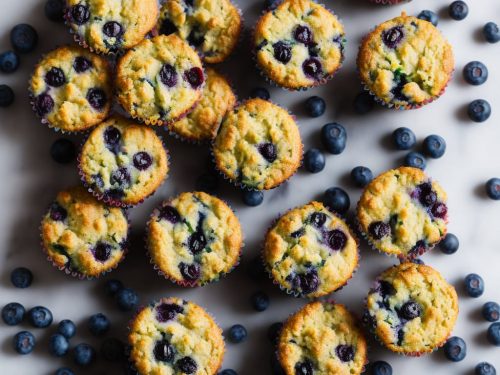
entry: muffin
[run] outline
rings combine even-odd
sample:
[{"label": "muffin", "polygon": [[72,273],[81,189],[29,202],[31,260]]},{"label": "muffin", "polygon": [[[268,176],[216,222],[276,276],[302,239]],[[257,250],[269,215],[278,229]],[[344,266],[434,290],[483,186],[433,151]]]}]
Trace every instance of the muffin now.
[{"label": "muffin", "polygon": [[448,210],[446,204],[447,197],[445,192],[438,183],[432,180],[420,169],[409,167],[401,167],[383,173],[370,182],[365,188],[357,207],[357,217],[361,230],[375,249],[390,255],[395,255],[400,258],[411,259],[417,257],[433,247],[446,235],[447,229]]},{"label": "muffin", "polygon": [[125,213],[122,209],[108,207],[98,201],[82,187],[75,187],[60,192],[41,221],[41,233],[42,245],[50,260],[55,266],[69,274],[83,278],[89,278],[96,277],[115,268],[124,257],[128,234],[128,221]]},{"label": "muffin", "polygon": [[221,122],[226,113],[234,107],[236,103],[236,97],[232,89],[227,80],[213,69],[207,67],[206,72],[206,82],[202,94],[201,99],[192,112],[182,119],[171,124],[169,130],[180,137],[187,140],[196,142],[209,141],[214,140]]},{"label": "muffin", "polygon": [[141,375],[172,374],[182,374],[215,375],[222,364],[225,348],[222,332],[213,319],[204,309],[194,303],[185,301],[178,298],[164,298],[140,310],[129,326],[128,340],[130,347],[130,360]]},{"label": "muffin", "polygon": [[407,15],[403,12],[400,16],[380,24],[370,33],[366,36],[360,48],[357,61],[359,71],[363,84],[378,101],[387,106],[403,109],[417,108],[430,102],[439,97],[444,91],[452,75],[454,68],[454,59],[451,45],[446,41],[438,29],[429,22]]},{"label": "muffin", "polygon": [[238,8],[229,0],[167,0],[162,6],[157,27],[159,34],[168,35],[175,33],[199,51],[205,63],[219,63],[227,59],[237,44],[242,26],[242,20]]},{"label": "muffin", "polygon": [[322,6],[311,0],[285,0],[275,9],[264,14],[257,23],[253,37],[257,66],[265,76],[278,85],[285,88],[295,90],[304,89],[324,83],[340,68],[344,58],[344,29],[338,18]]},{"label": "muffin", "polygon": [[105,0],[66,0],[66,21],[77,42],[97,53],[115,53],[122,50],[130,49],[143,40],[146,35],[156,24],[159,12],[157,0],[129,0],[125,1]]},{"label": "muffin", "polygon": [[98,198],[111,205],[124,207],[137,204],[154,193],[167,177],[168,169],[168,156],[161,140],[152,128],[137,124],[120,116],[113,116],[93,130],[83,145],[79,160],[80,174],[83,182]]},{"label": "muffin", "polygon": [[242,230],[238,219],[228,205],[221,200],[215,197],[202,192],[186,192],[173,199],[163,202],[153,213],[147,229],[147,246],[152,262],[162,275],[182,286],[200,286],[218,279],[225,274],[231,271],[238,262],[243,242]]},{"label": "muffin", "polygon": [[364,370],[364,366],[367,361],[367,345],[363,333],[355,319],[343,305],[330,302],[315,301],[306,305],[285,322],[278,340],[278,354],[280,362],[286,375],[308,374],[321,375],[328,375],[332,374],[345,375],[359,374]]},{"label": "muffin", "polygon": [[31,77],[29,87],[32,106],[35,112],[49,127],[66,132],[73,132],[82,131],[98,124],[106,118],[110,110],[112,94],[112,80],[109,65],[105,59],[76,46],[65,46],[56,49],[45,55],[37,65]]},{"label": "muffin", "polygon": [[275,282],[288,293],[298,296],[311,297],[319,297],[330,293],[342,287],[350,279],[358,264],[358,250],[357,241],[346,223],[331,212],[321,203],[314,201],[306,205],[289,211],[278,219],[266,235],[263,252],[263,257],[266,268]]},{"label": "muffin", "polygon": [[458,314],[458,301],[455,289],[443,279],[439,272],[429,266],[408,262],[389,268],[378,277],[374,287],[370,290],[366,302],[365,320],[382,344],[392,351],[403,355],[417,356],[431,352],[443,345],[454,327]]},{"label": "muffin", "polygon": [[301,163],[303,148],[299,131],[294,119],[286,110],[263,99],[255,98],[245,102],[227,114],[221,125],[213,145],[213,154],[217,169],[222,172],[224,176],[237,184],[252,189],[272,189],[284,182],[296,172]]},{"label": "muffin", "polygon": [[201,97],[204,80],[204,74],[201,61],[198,55],[189,45],[174,34],[167,36],[159,36],[143,41],[133,49],[127,52],[118,62],[117,69],[116,87],[118,100],[123,107],[131,116],[151,125],[166,125],[179,119],[190,111]]}]

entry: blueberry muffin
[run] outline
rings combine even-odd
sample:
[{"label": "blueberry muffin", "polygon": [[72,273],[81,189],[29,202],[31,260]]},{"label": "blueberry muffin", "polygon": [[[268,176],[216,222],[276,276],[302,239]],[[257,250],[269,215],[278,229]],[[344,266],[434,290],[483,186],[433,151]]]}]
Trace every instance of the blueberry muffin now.
[{"label": "blueberry muffin", "polygon": [[439,272],[429,266],[406,262],[389,268],[379,276],[374,287],[370,290],[366,302],[366,311],[364,319],[385,347],[396,353],[415,356],[431,352],[444,344],[455,324],[458,314],[458,301],[455,289],[443,279]]},{"label": "blueberry muffin", "polygon": [[66,0],[66,21],[78,42],[83,46],[88,47],[93,51],[100,53],[115,53],[121,50],[130,49],[143,40],[146,35],[156,24],[159,12],[158,0]]},{"label": "blueberry muffin", "polygon": [[167,36],[159,36],[145,40],[124,55],[118,62],[116,84],[118,100],[123,107],[131,116],[151,125],[166,125],[179,119],[190,111],[201,97],[204,80],[204,74],[201,61],[197,53],[185,42],[174,34]]},{"label": "blueberry muffin", "polygon": [[154,212],[148,225],[147,236],[147,246],[153,263],[162,275],[183,286],[199,286],[218,279],[223,275],[231,271],[238,262],[243,242],[243,234],[237,217],[226,203],[215,197],[202,192],[184,193],[173,199],[162,203]]},{"label": "blueberry muffin", "polygon": [[227,80],[213,69],[207,67],[206,72],[206,83],[203,90],[201,99],[192,112],[182,119],[171,124],[169,130],[186,140],[198,142],[214,140],[221,122],[226,113],[234,107],[236,103],[236,97],[232,89]]},{"label": "blueberry muffin", "polygon": [[285,0],[274,10],[267,12],[261,17],[256,26],[253,40],[258,67],[268,78],[280,86],[293,90],[303,89],[325,83],[341,66],[344,56],[344,29],[338,18],[322,6],[311,0]]},{"label": "blueberry muffin", "polygon": [[199,51],[205,63],[219,63],[225,60],[231,53],[237,44],[242,26],[242,22],[239,10],[230,0],[167,0],[163,5],[160,11],[160,16],[157,27],[159,34],[169,35],[175,33]]},{"label": "blueberry muffin", "polygon": [[428,177],[419,168],[402,167],[386,172],[377,177],[366,186],[357,207],[357,215],[360,228],[374,248],[390,255],[395,255],[401,258],[410,259],[417,257],[433,247],[446,235],[447,229],[448,210],[446,203],[447,198],[446,194],[439,184]]},{"label": "blueberry muffin", "polygon": [[404,109],[416,108],[428,103],[440,96],[444,91],[452,75],[454,68],[454,59],[451,45],[446,41],[438,29],[429,22],[402,13],[400,16],[378,25],[363,41],[358,54],[357,62],[360,75],[365,86],[381,103],[389,106]]},{"label": "blueberry muffin", "polygon": [[113,116],[93,130],[83,145],[79,161],[79,167],[82,180],[99,199],[103,199],[105,203],[116,206],[128,206],[137,204],[154,193],[167,176],[168,168],[168,156],[162,142],[153,129],[144,125],[140,125],[119,116]]},{"label": "blueberry muffin", "polygon": [[278,354],[280,362],[286,375],[296,375],[300,374],[315,375],[347,375],[360,374],[364,369],[367,359],[367,345],[363,333],[356,320],[343,305],[317,301],[308,304],[288,319],[284,325],[278,340]]},{"label": "blueberry muffin", "polygon": [[63,131],[72,132],[85,130],[98,124],[106,118],[110,110],[112,94],[112,78],[108,62],[103,58],[93,54],[77,46],[65,46],[54,50],[45,55],[35,68],[30,81],[29,88],[33,109],[40,118],[51,127]]},{"label": "blueberry muffin", "polygon": [[131,347],[130,352],[130,359],[141,375],[178,374],[215,375],[222,364],[225,348],[222,331],[207,312],[196,304],[176,298],[164,298],[140,310],[129,326],[128,341]]},{"label": "blueberry muffin", "polygon": [[82,187],[75,187],[60,192],[42,220],[41,227],[42,244],[51,262],[57,267],[75,276],[91,278],[96,277],[115,268],[123,258],[127,241],[128,229],[128,221],[125,213],[122,209],[108,207],[98,201]]},{"label": "blueberry muffin", "polygon": [[350,279],[358,264],[358,248],[356,240],[346,223],[328,210],[322,203],[314,201],[306,205],[289,211],[281,217],[271,228],[266,235],[263,252],[263,257],[266,268],[276,283],[287,292],[298,296],[313,297],[319,297],[330,293],[342,287]]},{"label": "blueberry muffin", "polygon": [[247,101],[227,114],[221,125],[213,146],[213,151],[216,167],[228,178],[237,184],[252,189],[271,189],[281,184],[296,172],[301,163],[303,149],[299,130],[294,119],[286,110],[263,99],[255,98]]}]

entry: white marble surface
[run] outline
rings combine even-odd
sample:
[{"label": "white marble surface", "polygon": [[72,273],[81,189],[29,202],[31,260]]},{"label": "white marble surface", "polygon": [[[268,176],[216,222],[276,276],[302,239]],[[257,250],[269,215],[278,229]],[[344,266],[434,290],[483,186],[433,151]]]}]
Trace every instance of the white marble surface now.
[{"label": "white marble surface", "polygon": [[[171,138],[165,137],[172,156],[172,174],[156,195],[131,212],[135,242],[126,260],[110,277],[117,277],[138,291],[143,303],[159,297],[174,295],[195,301],[208,309],[224,329],[236,323],[244,324],[249,332],[248,340],[240,345],[228,344],[224,366],[236,369],[240,375],[270,374],[269,361],[272,349],[265,336],[269,323],[282,320],[306,302],[286,296],[268,281],[258,284],[248,280],[245,265],[258,253],[264,230],[278,213],[318,197],[330,186],[341,186],[350,192],[353,207],[361,191],[350,186],[348,173],[356,165],[367,165],[377,174],[400,163],[404,152],[393,151],[388,145],[387,137],[396,127],[405,125],[413,129],[420,142],[427,134],[441,134],[446,140],[449,148],[442,159],[429,161],[427,172],[442,183],[449,193],[450,222],[449,229],[460,237],[461,247],[455,255],[447,256],[435,250],[424,256],[424,261],[440,270],[460,291],[460,316],[454,332],[468,342],[468,356],[458,364],[446,361],[441,351],[418,359],[395,356],[372,341],[369,360],[385,359],[392,364],[395,374],[472,374],[475,363],[486,360],[494,364],[500,371],[500,350],[487,343],[485,334],[488,324],[480,318],[479,309],[488,300],[500,301],[500,248],[498,238],[500,222],[500,204],[487,199],[483,192],[484,181],[500,174],[498,144],[500,137],[500,102],[499,98],[500,72],[498,61],[500,44],[492,45],[484,42],[479,31],[488,20],[500,21],[500,2],[496,0],[469,0],[470,15],[460,23],[447,18],[445,9],[450,1],[420,0],[393,7],[370,6],[365,0],[327,0],[327,4],[337,12],[345,23],[348,40],[346,61],[340,73],[325,86],[301,93],[293,93],[271,88],[272,99],[296,113],[306,148],[320,146],[319,128],[329,121],[339,121],[346,127],[349,139],[346,151],[338,156],[328,155],[326,170],[313,176],[302,170],[286,184],[265,194],[265,204],[255,208],[244,208],[235,189],[223,183],[220,194],[232,204],[243,223],[246,239],[242,264],[224,280],[200,289],[179,289],[156,275],[145,256],[141,239],[146,217],[163,198],[194,188],[195,178],[204,170],[206,163],[206,148],[185,145]],[[73,279],[56,270],[47,262],[39,247],[38,225],[41,215],[58,190],[77,182],[76,165],[60,166],[52,161],[48,152],[50,144],[60,136],[39,123],[28,105],[26,89],[30,71],[41,54],[70,39],[65,27],[47,21],[43,14],[43,0],[0,0],[0,50],[9,49],[8,32],[16,23],[29,22],[39,30],[40,43],[35,52],[22,57],[21,69],[13,75],[0,75],[0,81],[11,85],[18,96],[12,108],[0,110],[0,306],[15,300],[27,306],[44,305],[52,310],[56,322],[68,317],[78,323],[79,332],[72,345],[82,341],[98,344],[87,332],[85,322],[88,315],[101,311],[111,316],[114,335],[124,338],[126,323],[130,316],[119,312],[112,302],[103,297],[102,281],[81,281]],[[454,47],[456,59],[456,73],[445,95],[437,101],[419,110],[403,112],[378,109],[363,117],[352,113],[352,99],[359,89],[354,62],[360,38],[369,28],[405,10],[412,15],[423,9],[431,9],[442,15],[439,26]],[[39,343],[32,355],[20,357],[11,349],[11,338],[21,327],[7,327],[2,323],[0,329],[0,373],[12,375],[51,375],[61,364],[71,364],[70,359],[53,359],[47,353],[47,339],[55,327],[45,330],[33,329]],[[331,297],[359,313],[372,278],[396,260],[376,253],[363,245],[360,269],[346,288]],[[251,63],[247,40],[231,60],[221,68],[229,74],[240,98],[247,97],[251,87],[263,84]],[[490,70],[489,80],[480,87],[469,86],[462,79],[461,70],[469,60],[482,60]],[[493,114],[487,122],[477,125],[466,118],[464,107],[475,98],[485,98],[492,104]],[[476,300],[463,295],[462,280],[470,271],[482,274],[486,284],[485,294]],[[14,289],[8,280],[10,271],[17,266],[27,266],[33,270],[35,279],[31,288],[24,290]],[[318,94],[327,100],[327,111],[321,118],[308,119],[302,110],[305,97]],[[265,313],[252,312],[248,300],[251,293],[263,289],[271,296],[271,306]],[[240,0],[247,31],[251,28],[260,10],[261,1]],[[78,374],[120,374],[120,368],[99,361],[95,366]]]}]

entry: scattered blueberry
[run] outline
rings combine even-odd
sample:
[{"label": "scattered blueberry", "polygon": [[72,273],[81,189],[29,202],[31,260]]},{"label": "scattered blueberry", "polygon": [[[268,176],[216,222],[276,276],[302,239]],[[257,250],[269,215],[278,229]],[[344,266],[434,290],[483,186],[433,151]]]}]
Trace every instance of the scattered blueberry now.
[{"label": "scattered blueberry", "polygon": [[105,360],[114,362],[122,360],[125,356],[125,347],[124,343],[120,340],[116,338],[111,337],[103,340],[102,345],[101,343],[100,353]]},{"label": "scattered blueberry", "polygon": [[219,375],[238,375],[236,371],[232,369],[226,369],[222,370],[222,371],[217,374]]},{"label": "scattered blueberry", "polygon": [[371,374],[374,375],[392,375],[392,368],[390,364],[384,361],[376,361],[372,364],[371,369]]},{"label": "scattered blueberry", "polygon": [[454,336],[454,337],[449,338],[446,342],[444,346],[444,354],[447,359],[454,362],[458,362],[464,359],[466,355],[466,343],[462,338]]},{"label": "scattered blueberry", "polygon": [[323,154],[320,150],[315,148],[310,148],[304,155],[304,165],[307,171],[313,173],[317,173],[323,170],[326,162]]},{"label": "scattered blueberry", "polygon": [[101,336],[108,332],[110,328],[110,322],[108,318],[103,314],[102,313],[98,313],[91,316],[88,321],[88,328],[91,333],[95,336]]},{"label": "scattered blueberry", "polygon": [[245,327],[239,324],[237,324],[230,327],[228,337],[231,342],[235,343],[239,343],[243,341],[247,338],[247,331]]},{"label": "scattered blueberry", "polygon": [[57,332],[64,336],[67,340],[71,338],[75,335],[76,331],[76,325],[70,320],[66,319],[64,320],[63,320],[59,323],[57,328]]},{"label": "scattered blueberry", "polygon": [[95,349],[91,346],[89,344],[83,343],[79,343],[81,344],[76,345],[73,350],[73,359],[76,364],[80,366],[87,366],[91,364],[94,360],[95,358]]},{"label": "scattered blueberry", "polygon": [[465,281],[465,289],[468,295],[472,297],[476,298],[482,295],[484,291],[484,280],[478,275],[473,273],[468,275],[467,275],[464,281]]},{"label": "scattered blueberry", "polygon": [[23,53],[27,53],[32,51],[36,48],[38,41],[38,35],[35,29],[31,25],[25,24],[17,24],[11,31],[10,36],[10,40],[13,47],[16,52]]},{"label": "scattered blueberry", "polygon": [[496,23],[492,22],[487,22],[483,28],[483,34],[487,42],[492,43],[497,43],[500,39],[500,31]]},{"label": "scattered blueberry", "polygon": [[16,334],[13,339],[13,344],[15,351],[19,354],[25,355],[31,353],[35,346],[35,337],[30,332],[26,331],[21,331]]},{"label": "scattered blueberry", "polygon": [[305,107],[307,114],[311,117],[315,118],[320,116],[324,114],[326,108],[326,104],[324,100],[321,98],[317,96],[312,96],[307,99],[305,103]]},{"label": "scattered blueberry", "polygon": [[341,125],[337,123],[328,123],[323,126],[321,130],[321,140],[323,145],[329,153],[334,154],[339,154],[343,152],[346,146],[347,138],[347,134],[345,128]]},{"label": "scattered blueberry", "polygon": [[487,331],[487,337],[488,339],[493,345],[500,346],[500,322],[495,322],[490,325]]},{"label": "scattered blueberry", "polygon": [[3,320],[7,325],[12,326],[17,325],[23,321],[25,313],[25,308],[21,304],[14,302],[9,303],[3,307],[1,315]]},{"label": "scattered blueberry", "polygon": [[417,152],[411,152],[406,155],[406,156],[404,160],[404,165],[417,168],[424,170],[426,167],[426,161],[425,157],[421,154]]},{"label": "scattered blueberry", "polygon": [[491,199],[496,200],[500,200],[500,178],[492,178],[487,181],[485,185],[486,191],[487,196]]},{"label": "scattered blueberry", "polygon": [[368,168],[363,166],[357,166],[351,170],[350,176],[356,186],[360,187],[364,187],[373,179],[373,175],[372,171]]},{"label": "scattered blueberry", "polygon": [[195,184],[196,190],[205,192],[211,194],[215,192],[217,190],[219,181],[218,176],[214,173],[207,172],[209,173],[204,173],[197,178]]},{"label": "scattered blueberry", "polygon": [[33,276],[31,271],[28,269],[24,267],[18,267],[11,272],[11,276],[10,279],[12,284],[17,288],[28,288],[31,284],[33,280]]},{"label": "scattered blueberry", "polygon": [[66,337],[65,337],[61,334],[55,334],[50,337],[49,342],[49,351],[53,356],[60,357],[65,356],[68,351],[69,347],[69,343]]},{"label": "scattered blueberry", "polygon": [[354,100],[353,107],[354,105],[354,111],[358,114],[365,114],[369,112],[373,109],[375,102],[373,98],[367,91],[357,94]]},{"label": "scattered blueberry", "polygon": [[496,370],[494,366],[487,362],[482,362],[475,366],[475,375],[496,375]]},{"label": "scattered blueberry", "polygon": [[252,259],[248,266],[248,274],[250,278],[254,281],[261,281],[266,279],[267,278],[267,274],[261,258],[259,257],[261,256],[256,256],[256,257]]},{"label": "scattered blueberry", "polygon": [[60,368],[56,370],[55,375],[75,375],[73,371],[70,369],[66,367],[62,368]]},{"label": "scattered blueberry", "polygon": [[65,1],[63,0],[47,0],[44,9],[46,17],[50,20],[54,22],[63,22],[64,20]]},{"label": "scattered blueberry", "polygon": [[50,149],[50,154],[53,160],[61,164],[67,164],[73,161],[76,157],[76,149],[75,145],[71,140],[64,138],[60,138],[55,141],[52,145]]},{"label": "scattered blueberry", "polygon": [[279,322],[274,322],[276,323],[271,324],[268,329],[267,334],[268,339],[274,344],[278,344],[277,343],[279,339],[279,335],[283,326],[283,323]]},{"label": "scattered blueberry", "polygon": [[244,204],[248,206],[253,207],[260,205],[263,201],[264,197],[264,193],[262,191],[258,190],[253,190],[243,189],[242,192],[242,200]]},{"label": "scattered blueberry", "polygon": [[325,191],[323,200],[326,206],[335,211],[341,214],[345,214],[348,210],[350,206],[350,199],[348,194],[342,189],[338,187],[331,187]]},{"label": "scattered blueberry", "polygon": [[0,107],[6,107],[10,106],[13,102],[15,97],[14,93],[10,86],[1,83],[0,88]]},{"label": "scattered blueberry", "polygon": [[423,10],[418,14],[417,18],[427,21],[431,23],[435,26],[439,25],[438,24],[439,19],[438,15],[434,12],[429,10]]},{"label": "scattered blueberry", "polygon": [[259,312],[265,311],[269,306],[270,302],[268,295],[263,292],[255,292],[251,297],[251,304],[254,309]]},{"label": "scattered blueberry", "polygon": [[395,130],[392,134],[393,139],[395,147],[399,150],[409,150],[415,145],[416,141],[416,137],[412,130],[408,128],[404,127],[400,127]]},{"label": "scattered blueberry", "polygon": [[116,279],[110,279],[106,281],[105,286],[105,290],[107,295],[112,297],[116,295],[118,291],[122,289],[124,287],[122,282]]},{"label": "scattered blueberry", "polygon": [[130,288],[121,288],[116,294],[117,304],[120,310],[125,311],[130,311],[136,308],[139,300],[138,296],[136,292]]},{"label": "scattered blueberry", "polygon": [[443,240],[439,243],[439,247],[441,251],[445,254],[452,254],[456,252],[458,250],[459,246],[459,241],[457,237],[453,234],[451,233],[447,233]]},{"label": "scattered blueberry", "polygon": [[464,80],[468,83],[472,85],[480,85],[487,81],[488,75],[488,70],[486,66],[482,63],[478,61],[473,61],[468,63],[464,66],[463,73]]},{"label": "scattered blueberry", "polygon": [[483,305],[482,310],[482,315],[484,319],[490,322],[494,322],[499,320],[500,316],[500,307],[498,303],[494,302],[488,302]]},{"label": "scattered blueberry", "polygon": [[429,135],[424,139],[423,143],[423,147],[424,153],[428,156],[432,158],[439,158],[443,156],[446,150],[446,144],[445,139],[438,135]]},{"label": "scattered blueberry", "polygon": [[475,122],[484,122],[490,117],[491,113],[491,108],[490,103],[482,99],[478,99],[471,102],[468,106],[467,112],[470,119]]},{"label": "scattered blueberry", "polygon": [[449,14],[452,19],[457,20],[461,20],[465,19],[468,14],[468,8],[467,4],[463,1],[453,1],[449,6]]},{"label": "scattered blueberry", "polygon": [[13,51],[7,51],[1,54],[0,55],[0,71],[4,73],[11,73],[17,70],[17,69],[19,65],[19,58],[18,54]]},{"label": "scattered blueberry", "polygon": [[47,327],[51,324],[53,320],[52,313],[46,307],[40,306],[36,306],[29,310],[27,315],[30,323],[33,327],[39,328],[43,328]]},{"label": "scattered blueberry", "polygon": [[252,98],[260,98],[265,100],[269,100],[270,99],[270,95],[269,91],[265,88],[261,87],[257,87],[253,89],[252,90],[250,96]]}]

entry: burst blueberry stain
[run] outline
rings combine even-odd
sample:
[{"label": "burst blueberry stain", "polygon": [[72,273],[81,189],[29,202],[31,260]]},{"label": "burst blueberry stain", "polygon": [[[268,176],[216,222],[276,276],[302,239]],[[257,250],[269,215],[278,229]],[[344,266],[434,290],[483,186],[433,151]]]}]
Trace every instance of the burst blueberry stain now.
[{"label": "burst blueberry stain", "polygon": [[374,239],[379,240],[391,234],[391,229],[389,225],[385,223],[380,221],[376,221],[376,222],[371,223],[368,228],[369,233]]},{"label": "burst blueberry stain", "polygon": [[152,164],[152,159],[150,155],[146,152],[139,152],[133,155],[133,163],[134,167],[141,171],[147,170]]},{"label": "burst blueberry stain", "polygon": [[273,143],[268,142],[262,144],[258,146],[258,150],[261,155],[269,162],[271,163],[275,161],[277,157],[277,155],[276,148]]},{"label": "burst blueberry stain", "polygon": [[160,27],[160,34],[165,35],[169,35],[174,33],[178,30],[174,23],[169,19],[167,18],[165,19],[164,19]]},{"label": "burst blueberry stain", "polygon": [[61,68],[53,67],[46,73],[45,78],[45,82],[50,86],[55,87],[59,87],[65,84],[66,82],[66,78],[64,73]]},{"label": "burst blueberry stain", "polygon": [[204,77],[202,69],[198,67],[194,67],[184,72],[184,76],[185,80],[192,86],[192,88],[196,89],[202,85],[204,81]]},{"label": "burst blueberry stain", "polygon": [[335,251],[342,250],[345,246],[347,241],[347,237],[343,231],[336,229],[326,233],[326,240],[328,245],[331,249]]},{"label": "burst blueberry stain", "polygon": [[196,372],[198,367],[196,362],[195,361],[195,360],[190,357],[187,356],[182,358],[176,363],[176,367],[183,373],[188,374],[192,374]]},{"label": "burst blueberry stain", "polygon": [[103,89],[97,88],[92,88],[88,90],[87,95],[86,97],[89,103],[94,109],[98,110],[102,110],[106,104],[107,100],[107,98],[106,94]]},{"label": "burst blueberry stain", "polygon": [[174,207],[170,206],[167,205],[167,206],[160,207],[158,216],[160,220],[164,219],[174,224],[178,223],[181,219],[179,212]]},{"label": "burst blueberry stain", "polygon": [[422,312],[420,306],[414,301],[408,301],[402,306],[399,312],[401,317],[406,320],[412,320],[420,316]]},{"label": "burst blueberry stain", "polygon": [[276,60],[284,64],[286,64],[290,61],[292,56],[291,51],[291,47],[287,44],[281,41],[274,44],[273,45],[274,56]]},{"label": "burst blueberry stain", "polygon": [[309,45],[313,40],[313,35],[312,30],[308,27],[304,25],[298,25],[295,29],[293,35],[295,40],[306,45]]},{"label": "burst blueberry stain", "polygon": [[354,358],[354,348],[350,345],[338,345],[335,350],[336,353],[339,358],[342,362],[349,362],[353,360]]},{"label": "burst blueberry stain", "polygon": [[317,59],[313,57],[306,59],[302,65],[302,69],[303,69],[305,75],[309,77],[317,80],[317,79],[321,78],[322,72],[323,72],[321,62]]},{"label": "burst blueberry stain", "polygon": [[194,254],[197,254],[204,250],[207,244],[207,241],[205,236],[202,232],[198,231],[192,234],[191,234],[189,238],[188,239],[188,247],[190,251]]},{"label": "burst blueberry stain", "polygon": [[190,281],[194,281],[198,280],[201,274],[201,270],[199,264],[195,263],[189,264],[182,262],[179,265],[179,269],[181,274],[185,280]]},{"label": "burst blueberry stain", "polygon": [[107,261],[110,257],[111,255],[112,249],[111,245],[103,242],[98,242],[100,243],[97,243],[93,250],[93,254],[96,260],[103,262]]},{"label": "burst blueberry stain", "polygon": [[54,102],[52,98],[49,94],[45,93],[42,93],[35,98],[34,103],[34,107],[37,114],[41,117],[45,116],[46,115],[52,111],[54,106]]},{"label": "burst blueberry stain", "polygon": [[305,361],[299,362],[295,365],[295,375],[313,375],[314,371],[313,365],[311,361],[307,359],[303,360]]},{"label": "burst blueberry stain", "polygon": [[89,21],[90,17],[90,12],[88,6],[82,5],[83,4],[80,4],[73,6],[70,11],[71,19],[72,17],[73,22],[79,25],[82,25]]},{"label": "burst blueberry stain", "polygon": [[324,213],[320,212],[313,212],[315,213],[311,214],[310,219],[311,224],[317,228],[319,228],[323,226],[326,221],[327,217]]},{"label": "burst blueberry stain", "polygon": [[116,154],[119,152],[121,138],[121,134],[118,128],[117,128],[113,126],[108,126],[105,130],[103,134],[105,145],[106,143],[106,148],[107,148],[111,151]]},{"label": "burst blueberry stain", "polygon": [[154,356],[157,361],[164,362],[172,362],[174,358],[175,354],[173,347],[172,347],[168,341],[164,340],[160,341],[157,341],[155,345],[153,350]]},{"label": "burst blueberry stain", "polygon": [[174,319],[178,314],[182,314],[184,311],[183,307],[173,303],[163,303],[156,307],[156,318],[159,322],[163,323]]},{"label": "burst blueberry stain", "polygon": [[110,180],[113,185],[117,185],[121,187],[130,185],[131,178],[128,169],[125,167],[121,167],[113,172],[111,175]]},{"label": "burst blueberry stain", "polygon": [[103,27],[103,32],[106,36],[115,38],[119,36],[123,33],[123,29],[121,24],[115,21],[110,21],[106,23],[105,23]]},{"label": "burst blueberry stain", "polygon": [[383,32],[382,34],[382,38],[383,42],[387,47],[391,48],[395,48],[400,42],[403,39],[404,35],[404,31],[402,26],[397,26]]},{"label": "burst blueberry stain", "polygon": [[177,77],[177,73],[175,69],[172,65],[168,64],[165,64],[161,69],[159,75],[160,73],[160,79],[162,83],[169,87],[174,87],[177,83],[178,79]]},{"label": "burst blueberry stain", "polygon": [[67,213],[66,209],[56,202],[55,202],[51,205],[50,210],[50,218],[55,221],[64,221],[67,217]]}]

